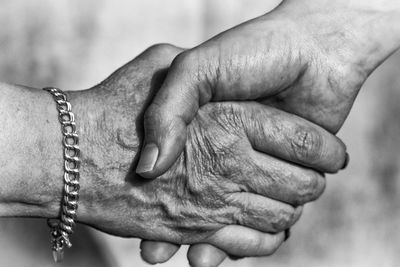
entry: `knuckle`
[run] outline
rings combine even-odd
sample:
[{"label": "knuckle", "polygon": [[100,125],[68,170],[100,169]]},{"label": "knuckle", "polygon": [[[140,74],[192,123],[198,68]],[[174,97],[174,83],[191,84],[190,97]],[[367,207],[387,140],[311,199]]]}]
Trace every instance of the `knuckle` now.
[{"label": "knuckle", "polygon": [[292,225],[294,220],[296,216],[294,208],[288,205],[284,205],[286,206],[279,209],[278,214],[276,214],[271,221],[271,223],[272,231],[276,233],[284,230],[288,228]]},{"label": "knuckle", "polygon": [[245,204],[241,204],[243,205],[236,211],[232,213],[232,222],[237,225],[246,225],[245,214],[246,214],[247,206],[249,205]]},{"label": "knuckle", "polygon": [[159,111],[159,107],[157,104],[153,103],[154,104],[151,104],[145,112],[143,118],[144,120],[145,128],[153,128],[160,123],[161,116],[159,116],[160,112]]},{"label": "knuckle", "polygon": [[217,66],[202,48],[196,48],[195,49],[185,50],[176,56],[171,64],[170,73],[174,73],[182,77],[182,79],[187,81],[186,87],[190,90],[186,92],[192,94],[194,89],[196,91],[197,97],[201,106],[209,102],[214,97],[216,97],[217,92],[215,91],[215,87],[217,79]]},{"label": "knuckle", "polygon": [[237,129],[238,130],[243,128],[243,118],[242,113],[238,107],[238,105],[233,103],[220,103],[216,105],[214,105],[215,109],[213,113],[212,112],[212,117],[221,129],[225,130],[228,133],[232,132],[237,133]]},{"label": "knuckle", "polygon": [[192,63],[197,61],[197,57],[195,52],[192,51],[194,50],[186,50],[176,56],[172,64],[174,66],[178,65],[184,68],[188,68],[193,65],[194,64]]},{"label": "knuckle", "polygon": [[162,140],[169,137],[179,144],[183,144],[185,142],[186,138],[185,124],[180,121],[175,120],[157,104],[153,103],[145,112],[143,118],[144,126],[145,138],[153,141],[158,140],[158,142],[163,142]]},{"label": "knuckle", "polygon": [[322,175],[314,171],[309,170],[311,171],[305,173],[301,175],[299,181],[298,186],[295,190],[297,197],[296,205],[302,205],[308,202],[315,200],[321,195],[324,190],[325,186],[325,180],[322,176]]},{"label": "knuckle", "polygon": [[296,129],[294,136],[291,141],[291,146],[295,156],[297,160],[311,164],[318,160],[320,158],[322,145],[322,138],[320,134],[316,131],[310,128],[305,127],[301,126]]},{"label": "knuckle", "polygon": [[150,119],[155,116],[157,112],[156,110],[157,110],[155,106],[154,105],[150,105],[146,111],[144,112],[144,116],[143,116],[145,121]]},{"label": "knuckle", "polygon": [[157,43],[159,44],[155,44],[146,49],[146,52],[158,54],[167,54],[172,53],[177,50],[177,46],[176,48],[174,45],[166,43]]}]

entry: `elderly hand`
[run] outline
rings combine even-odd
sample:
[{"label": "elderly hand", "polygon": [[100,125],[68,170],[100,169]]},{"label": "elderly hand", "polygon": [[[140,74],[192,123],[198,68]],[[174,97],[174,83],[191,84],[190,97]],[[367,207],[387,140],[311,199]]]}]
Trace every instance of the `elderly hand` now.
[{"label": "elderly hand", "polygon": [[[196,115],[199,108],[210,101],[243,100],[264,100],[270,104],[318,124],[331,132],[336,133],[343,123],[361,86],[370,73],[391,53],[400,45],[400,25],[399,21],[400,5],[389,0],[353,1],[287,0],[272,12],[247,22],[218,35],[203,44],[179,54],[174,60],[167,77],[160,90],[146,112],[145,119],[145,144],[150,146],[142,152],[141,158],[145,164],[139,164],[137,172],[144,177],[154,178],[166,171],[180,154],[185,144],[187,133],[187,127]],[[386,35],[394,36],[390,40],[382,37]],[[322,172],[326,170],[317,165]]]},{"label": "elderly hand", "polygon": [[132,159],[138,151],[141,123],[134,124],[134,117],[139,119],[147,98],[152,97],[151,89],[157,88],[164,78],[165,70],[178,50],[167,46],[158,46],[147,51],[116,72],[101,84],[92,89],[78,92],[70,92],[71,100],[77,114],[81,114],[78,127],[82,135],[82,185],[78,220],[112,234],[139,237],[151,240],[158,240],[181,244],[208,243],[216,246],[233,255],[242,256],[265,255],[272,253],[282,243],[284,236],[283,231],[292,225],[299,217],[302,204],[314,200],[322,193],[325,182],[323,175],[310,169],[278,159],[294,159],[310,164],[317,162],[322,166],[328,165],[335,172],[343,165],[345,148],[341,141],[321,128],[296,116],[256,103],[229,103],[211,104],[203,106],[188,128],[188,137],[184,151],[166,173],[156,180],[144,180],[129,171]]},{"label": "elderly hand", "polygon": [[[198,109],[210,101],[238,100],[255,100],[298,115],[323,127],[333,133],[338,131],[346,118],[361,86],[370,73],[389,55],[398,48],[400,41],[399,4],[389,0],[379,1],[315,1],[286,0],[272,12],[238,26],[218,35],[197,47],[181,53],[172,64],[165,82],[145,114],[145,143],[151,145],[141,156],[145,164],[139,165],[137,170],[143,177],[154,178],[165,171],[181,152],[185,143],[187,126],[196,115]],[[189,259],[194,267],[205,263],[211,266],[217,266],[225,256],[221,251],[206,245],[196,245],[189,250]],[[177,248],[170,244],[143,242],[144,258],[151,262],[162,262],[171,257]],[[327,171],[317,163],[313,162],[315,168],[321,171]],[[312,166],[301,162],[297,162],[306,166]]]}]

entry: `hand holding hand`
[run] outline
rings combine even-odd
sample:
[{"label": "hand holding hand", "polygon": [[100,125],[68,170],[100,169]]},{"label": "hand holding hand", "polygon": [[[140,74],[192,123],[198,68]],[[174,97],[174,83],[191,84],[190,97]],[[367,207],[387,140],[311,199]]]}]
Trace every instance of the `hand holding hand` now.
[{"label": "hand holding hand", "polygon": [[78,114],[86,114],[81,119],[80,130],[83,134],[82,150],[86,156],[83,163],[83,179],[81,203],[77,219],[109,233],[125,236],[133,236],[182,244],[204,242],[212,244],[233,255],[246,256],[271,254],[281,243],[284,236],[282,232],[293,224],[301,213],[299,206],[318,197],[324,189],[324,177],[317,172],[276,159],[278,158],[306,161],[316,161],[322,166],[336,162],[333,171],[337,171],[343,164],[345,149],[341,141],[321,128],[297,117],[275,109],[255,103],[231,103],[211,104],[204,106],[189,127],[189,136],[184,152],[169,171],[155,181],[143,181],[132,172],[127,176],[131,162],[137,151],[141,129],[140,122],[136,125],[131,117],[136,115],[140,118],[140,111],[145,105],[145,99],[152,95],[150,88],[156,88],[161,83],[170,57],[178,49],[161,46],[149,50],[119,70],[98,86],[90,90],[72,93],[72,100]]},{"label": "hand holding hand", "polygon": [[[286,0],[277,9],[270,13],[238,26],[217,36],[195,48],[180,54],[174,61],[164,84],[146,114],[145,122],[146,134],[146,143],[157,144],[143,156],[146,160],[146,165],[139,166],[138,173],[145,177],[153,178],[164,172],[179,154],[185,142],[187,126],[194,117],[199,107],[210,101],[235,100],[256,100],[300,116],[320,125],[335,134],[343,123],[362,84],[371,72],[389,55],[399,46],[399,29],[393,21],[398,20],[399,5],[389,1],[384,5],[375,1],[362,2],[334,1],[298,1]],[[189,259],[195,267],[204,262],[217,266],[226,256],[217,249],[205,245],[192,250]],[[143,246],[144,258],[152,262],[161,262],[167,260],[176,251],[171,244],[145,242]],[[296,162],[323,171],[333,171],[315,162]],[[389,40],[382,38],[386,35],[394,36]],[[159,253],[148,253],[155,250]]]},{"label": "hand holding hand", "polygon": [[[345,119],[361,86],[372,70],[400,45],[400,36],[382,44],[381,37],[394,31],[393,20],[397,18],[392,10],[381,10],[381,3],[348,1],[284,1],[284,2],[272,12],[247,22],[220,34],[195,48],[180,53],[174,60],[164,83],[145,114],[145,143],[150,145],[148,149],[144,149],[141,156],[146,164],[139,164],[137,172],[144,177],[154,178],[166,171],[182,151],[187,135],[187,127],[196,115],[199,108],[209,102],[233,100],[254,100],[261,101],[302,117],[317,124],[334,133],[338,131]],[[313,167],[321,171],[333,171],[314,163]]]}]

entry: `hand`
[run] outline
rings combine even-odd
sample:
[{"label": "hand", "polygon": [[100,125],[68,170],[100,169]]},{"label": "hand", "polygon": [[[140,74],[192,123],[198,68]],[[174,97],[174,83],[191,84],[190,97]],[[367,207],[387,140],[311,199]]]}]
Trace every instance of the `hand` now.
[{"label": "hand", "polygon": [[[70,93],[72,102],[77,114],[81,114],[79,127],[82,137],[83,166],[81,200],[78,217],[82,222],[113,234],[179,243],[191,243],[206,242],[215,245],[231,254],[240,256],[263,255],[272,253],[283,240],[282,230],[286,229],[297,220],[300,210],[293,207],[315,199],[321,194],[324,187],[324,177],[317,172],[279,160],[261,153],[265,152],[284,158],[296,158],[305,161],[318,159],[322,166],[335,162],[337,169],[343,164],[345,149],[339,140],[322,129],[293,115],[255,103],[238,104],[234,103],[215,104],[204,106],[189,128],[189,137],[185,151],[166,174],[154,181],[143,181],[132,173],[126,177],[132,159],[137,151],[141,129],[136,126],[132,118],[140,116],[146,98],[152,95],[150,88],[157,88],[162,79],[174,49],[159,48],[149,50],[119,70],[98,86],[90,90]],[[239,225],[249,226],[272,234],[266,234]],[[242,213],[236,213],[245,206],[246,210]]]},{"label": "hand", "polygon": [[[391,26],[398,15],[393,10],[383,11],[381,3],[353,1],[293,1],[286,1],[272,12],[231,29],[192,49],[183,52],[174,59],[167,77],[160,90],[145,113],[145,144],[150,144],[151,149],[145,149],[141,156],[148,164],[138,166],[137,172],[144,177],[155,178],[169,168],[183,149],[187,133],[187,128],[201,106],[211,101],[242,100],[254,100],[261,101],[302,117],[317,124],[334,133],[338,131],[344,121],[361,86],[371,71],[398,47],[400,37],[389,40],[381,37],[388,34],[394,35],[396,26]],[[391,7],[395,4],[387,4]]]},{"label": "hand", "polygon": [[[297,1],[286,1],[273,12],[238,26],[219,35],[199,46],[180,54],[173,62],[165,83],[146,113],[145,125],[146,131],[145,142],[156,144],[158,149],[141,156],[153,160],[146,166],[139,166],[137,172],[146,177],[153,178],[165,171],[181,151],[186,137],[186,126],[194,117],[199,107],[210,101],[217,101],[239,99],[244,100],[253,99],[303,117],[334,133],[339,130],[347,115],[361,86],[370,73],[389,55],[398,47],[400,34],[393,21],[398,21],[398,4],[389,1],[384,5],[375,1],[362,2],[334,1]],[[142,245],[145,258],[152,262],[162,262],[171,257],[177,248],[169,244],[146,242]],[[198,266],[203,261],[215,266],[226,257],[222,251],[206,246],[194,250],[189,260],[193,262],[193,266]],[[393,36],[390,40],[384,36]],[[317,163],[315,168],[321,170]]]}]

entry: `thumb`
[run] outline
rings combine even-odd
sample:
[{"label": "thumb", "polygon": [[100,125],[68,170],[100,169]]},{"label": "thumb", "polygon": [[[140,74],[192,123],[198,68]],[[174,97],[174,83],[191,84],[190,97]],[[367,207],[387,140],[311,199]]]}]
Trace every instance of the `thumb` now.
[{"label": "thumb", "polygon": [[176,160],[185,146],[187,125],[192,121],[200,107],[213,100],[219,101],[236,100],[252,100],[272,95],[285,88],[284,84],[290,80],[294,80],[297,76],[293,74],[282,82],[282,75],[275,75],[277,71],[271,68],[271,72],[265,75],[265,67],[260,71],[257,65],[242,64],[252,59],[246,55],[235,57],[223,50],[224,44],[217,44],[209,42],[191,50],[187,50],[178,55],[172,63],[165,81],[146,112],[144,117],[145,141],[136,172],[145,178],[154,178],[164,173]]},{"label": "thumb", "polygon": [[136,171],[137,173],[146,178],[155,178],[167,171],[180,155],[186,143],[186,129],[188,124],[192,121],[201,105],[210,101],[211,97],[211,93],[199,89],[202,78],[198,75],[198,79],[192,79],[195,72],[193,65],[187,62],[199,62],[190,56],[190,60],[187,53],[184,52],[175,58],[170,68],[167,76],[162,86],[153,101],[144,114],[144,133],[145,131],[144,143]]}]

